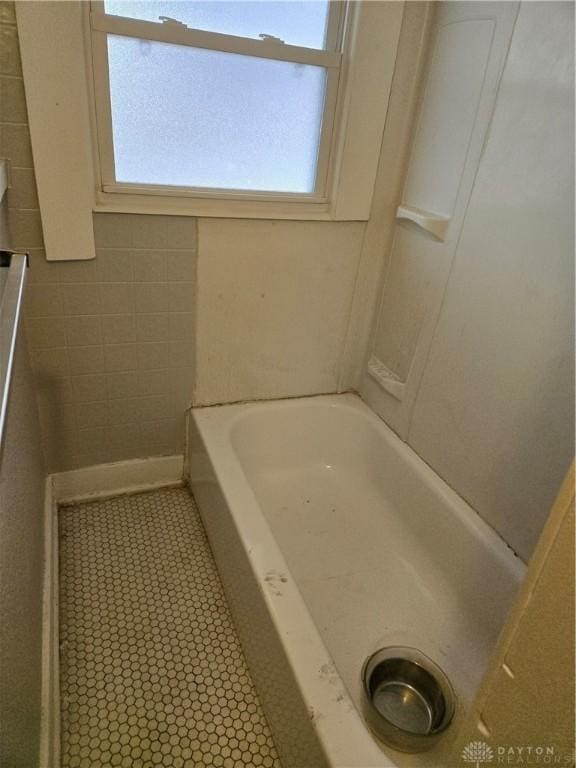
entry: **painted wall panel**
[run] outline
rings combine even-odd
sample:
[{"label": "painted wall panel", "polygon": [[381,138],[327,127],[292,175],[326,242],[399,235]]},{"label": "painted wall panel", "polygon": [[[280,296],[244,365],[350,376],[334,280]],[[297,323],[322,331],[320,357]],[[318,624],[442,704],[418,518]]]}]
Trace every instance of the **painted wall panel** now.
[{"label": "painted wall panel", "polygon": [[194,403],[205,404],[251,399],[295,396],[336,391],[340,358],[347,326],[364,227],[361,223],[283,222],[201,219],[199,230],[200,255],[198,272],[197,323],[197,375]]}]

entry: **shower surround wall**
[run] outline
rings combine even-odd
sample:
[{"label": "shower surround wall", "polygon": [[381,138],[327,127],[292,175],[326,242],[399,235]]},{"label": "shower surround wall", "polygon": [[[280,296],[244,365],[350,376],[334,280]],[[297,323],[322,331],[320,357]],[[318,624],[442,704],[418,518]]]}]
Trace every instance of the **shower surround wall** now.
[{"label": "shower surround wall", "polygon": [[[407,383],[400,401],[365,374],[361,392],[374,408],[432,468],[492,525],[519,555],[528,561],[574,452],[574,60],[574,5],[561,2],[525,2],[520,5],[491,119],[461,228],[453,235],[454,249],[446,275],[437,241],[407,225],[397,224],[402,238],[412,237],[412,248],[393,254],[371,351]],[[489,3],[441,3],[438,13],[476,12],[482,20],[489,16]],[[432,87],[424,102],[437,121],[435,136],[446,136],[446,126]],[[439,180],[440,168],[430,181],[432,211]],[[514,4],[496,3],[496,13],[509,14]]]}]

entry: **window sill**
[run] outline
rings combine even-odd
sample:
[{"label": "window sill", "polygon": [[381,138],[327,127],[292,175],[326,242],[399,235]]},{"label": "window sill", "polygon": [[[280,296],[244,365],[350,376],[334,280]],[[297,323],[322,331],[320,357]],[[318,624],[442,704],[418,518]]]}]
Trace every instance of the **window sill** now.
[{"label": "window sill", "polygon": [[271,219],[328,221],[341,220],[366,220],[358,217],[352,218],[332,215],[330,203],[294,202],[271,200],[250,200],[134,195],[97,192],[93,211],[100,213],[121,213],[221,218]]}]

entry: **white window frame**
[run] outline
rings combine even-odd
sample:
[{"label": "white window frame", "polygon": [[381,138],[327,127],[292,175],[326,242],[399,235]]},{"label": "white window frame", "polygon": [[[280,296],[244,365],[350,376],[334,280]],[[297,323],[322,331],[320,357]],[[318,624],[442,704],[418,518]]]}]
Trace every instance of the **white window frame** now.
[{"label": "white window frame", "polygon": [[369,218],[404,8],[404,0],[350,0],[342,33],[341,63],[330,154],[324,192],[314,201],[250,193],[223,197],[221,190],[214,198],[203,191],[203,195],[161,194],[110,191],[103,188],[100,157],[96,131],[97,114],[90,40],[90,6],[82,0],[45,0],[39,3],[17,2],[16,10],[31,138],[44,236],[48,260],[94,259],[92,211],[220,217],[333,221],[364,221]]},{"label": "white window frame", "polygon": [[[99,181],[102,192],[109,193],[199,198],[237,200],[267,200],[288,202],[327,203],[331,168],[330,158],[334,143],[342,57],[341,51],[347,7],[347,3],[338,0],[329,2],[325,49],[314,49],[283,43],[274,37],[261,40],[195,29],[178,23],[169,22],[159,23],[105,14],[103,0],[93,0],[90,4],[90,43],[96,118],[96,131],[99,159]],[[312,193],[298,193],[148,184],[118,182],[115,177],[115,172],[107,46],[107,38],[109,34],[132,38],[163,42],[189,47],[322,67],[326,72],[326,84],[314,189]]]}]

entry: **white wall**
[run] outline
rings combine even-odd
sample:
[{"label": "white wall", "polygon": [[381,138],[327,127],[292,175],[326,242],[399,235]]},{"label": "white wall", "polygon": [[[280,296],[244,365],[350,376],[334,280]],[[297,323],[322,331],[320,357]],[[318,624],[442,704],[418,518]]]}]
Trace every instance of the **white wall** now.
[{"label": "white wall", "polygon": [[199,249],[196,329],[197,335],[195,405],[251,399],[295,396],[336,391],[340,362],[349,316],[364,227],[362,223],[346,223],[201,219],[199,223]]},{"label": "white wall", "polygon": [[[574,182],[573,4],[558,2],[521,4],[486,143],[464,220],[427,357],[407,432],[408,443],[526,559],[530,556],[573,453],[573,330]],[[410,281],[398,280],[393,301],[400,306],[414,305]],[[390,320],[380,325],[379,333],[393,333]],[[433,261],[425,268],[434,273]]]}]

